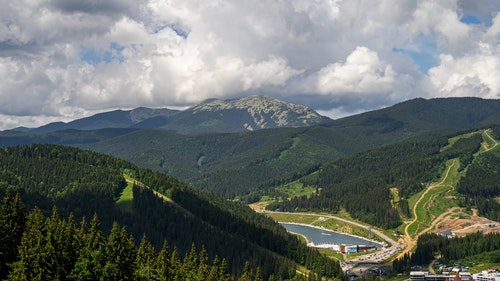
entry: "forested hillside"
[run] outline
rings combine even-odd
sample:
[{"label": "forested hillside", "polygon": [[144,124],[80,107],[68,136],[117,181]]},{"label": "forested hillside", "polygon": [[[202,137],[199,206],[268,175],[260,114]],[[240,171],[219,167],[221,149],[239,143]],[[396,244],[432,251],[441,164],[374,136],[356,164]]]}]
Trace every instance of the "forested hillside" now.
[{"label": "forested hillside", "polygon": [[111,128],[92,131],[66,130],[36,135],[21,132],[9,131],[0,132],[0,145],[4,146],[39,143],[55,143],[76,146],[116,156],[141,166],[162,172],[179,179],[198,189],[229,199],[238,198],[248,203],[273,190],[275,186],[287,180],[299,178],[321,164],[364,151],[393,143],[410,140],[415,141],[428,140],[473,128],[488,127],[492,124],[500,123],[500,102],[496,100],[487,100],[475,98],[446,98],[444,99],[415,99],[386,108],[331,121],[317,126],[291,129],[270,129],[230,134],[205,134],[193,136],[180,135],[175,132],[162,129],[145,129],[152,126],[147,126],[130,129]]},{"label": "forested hillside", "polygon": [[[217,198],[194,190],[166,175],[139,168],[125,161],[108,156],[74,148],[51,145],[36,145],[28,147],[1,148],[0,153],[0,193],[4,194],[7,189],[19,193],[29,212],[37,206],[45,216],[50,216],[53,206],[57,206],[59,213],[64,217],[74,216],[74,221],[92,218],[96,213],[99,217],[104,235],[111,233],[115,220],[125,227],[138,243],[144,233],[158,252],[165,240],[183,257],[188,254],[193,244],[199,249],[204,247],[210,260],[217,256],[221,259],[226,259],[230,271],[233,276],[240,276],[243,272],[246,261],[254,271],[258,266],[264,279],[272,275],[281,278],[288,278],[296,274],[294,265],[301,264],[324,276],[338,276],[342,274],[338,263],[323,257],[316,251],[308,248],[295,237],[289,234],[280,226],[270,219],[255,213],[246,206]],[[123,175],[125,174],[150,188],[135,186],[133,190],[133,203],[131,209],[125,210],[117,207],[116,201],[127,184]],[[167,202],[155,195],[154,190],[169,196],[173,202]]]},{"label": "forested hillside", "polygon": [[482,263],[498,263],[500,251],[500,233],[495,233],[487,234],[475,233],[467,235],[464,237],[446,238],[433,233],[428,233],[419,237],[416,250],[413,254],[407,254],[393,262],[393,269],[395,273],[410,272],[412,265],[427,265],[439,255],[441,263],[448,264],[455,262],[468,257],[479,256]]},{"label": "forested hillside", "polygon": [[[67,219],[61,219],[55,207],[50,217],[45,217],[37,207],[26,216],[23,204],[18,196],[14,197],[7,191],[0,210],[0,269],[0,280],[142,280],[193,280],[232,281],[225,258],[221,261],[216,257],[210,261],[207,251],[203,248],[198,252],[193,243],[191,250],[182,259],[175,247],[171,252],[167,241],[164,242],[158,253],[144,235],[137,246],[134,242],[133,237],[129,235],[126,229],[115,222],[107,236],[101,231],[99,218],[95,215],[90,223],[83,219],[78,224],[72,215]],[[259,270],[255,273],[248,266],[243,274],[253,274],[262,278]]]},{"label": "forested hillside", "polygon": [[[412,195],[422,189],[425,183],[437,179],[445,167],[446,160],[459,157],[462,169],[472,161],[472,155],[479,150],[483,140],[481,134],[474,134],[467,138],[462,138],[448,146],[448,137],[437,138],[431,141],[405,142],[387,146],[351,156],[326,164],[319,168],[319,172],[313,176],[307,176],[302,179],[303,184],[316,186],[318,192],[310,196],[303,196],[272,203],[266,207],[271,210],[293,211],[297,210],[308,211],[319,211],[336,212],[344,208],[353,218],[385,228],[394,228],[401,224],[400,212],[409,214],[407,199]],[[398,187],[400,199],[398,205],[394,205],[389,187]]]},{"label": "forested hillside", "polygon": [[[500,221],[500,204],[498,200],[500,193],[500,155],[497,153],[486,153],[478,156],[472,163],[468,169],[465,177],[461,179],[457,186],[457,191],[464,195],[465,199],[463,203],[464,207],[472,207],[477,208],[480,215],[495,221]],[[500,127],[495,126],[491,133],[495,139],[500,139]]]}]

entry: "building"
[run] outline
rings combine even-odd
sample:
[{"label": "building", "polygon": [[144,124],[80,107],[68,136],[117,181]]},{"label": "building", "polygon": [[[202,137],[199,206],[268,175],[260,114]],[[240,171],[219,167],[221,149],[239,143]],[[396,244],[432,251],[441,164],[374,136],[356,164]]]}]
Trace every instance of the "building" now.
[{"label": "building", "polygon": [[455,236],[454,233],[450,230],[446,230],[439,232],[436,234],[442,237],[449,238],[453,238]]},{"label": "building", "polygon": [[484,271],[480,273],[474,274],[472,276],[475,281],[500,281],[500,272],[499,272],[495,270],[492,270],[488,271]]},{"label": "building", "polygon": [[[469,281],[473,279],[473,278],[469,272],[458,272],[453,276],[454,275],[444,274],[432,274],[428,272],[420,271],[413,271],[411,272],[410,273],[410,280],[413,281]],[[492,281],[490,280],[481,280],[484,281]],[[496,281],[500,281],[500,279],[498,280],[494,280]]]}]

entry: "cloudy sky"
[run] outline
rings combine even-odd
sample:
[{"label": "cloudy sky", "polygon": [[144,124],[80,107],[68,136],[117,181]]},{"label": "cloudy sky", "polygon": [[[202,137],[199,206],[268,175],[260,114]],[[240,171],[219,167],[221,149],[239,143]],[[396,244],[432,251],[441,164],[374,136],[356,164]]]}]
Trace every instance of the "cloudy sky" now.
[{"label": "cloudy sky", "polygon": [[335,118],[387,106],[416,97],[430,98],[435,97],[470,96],[500,99],[500,0],[494,0],[254,0],[105,0],[0,0],[0,130],[21,126],[36,126],[57,120],[67,121],[107,110],[136,108],[140,106],[177,108],[189,106],[209,98],[236,98],[253,94],[266,94],[286,101],[308,105],[323,114]]}]

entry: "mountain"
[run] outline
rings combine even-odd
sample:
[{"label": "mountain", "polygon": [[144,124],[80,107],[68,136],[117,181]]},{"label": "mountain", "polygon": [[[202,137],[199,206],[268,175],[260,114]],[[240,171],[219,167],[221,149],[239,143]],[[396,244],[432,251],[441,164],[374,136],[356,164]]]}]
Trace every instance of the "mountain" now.
[{"label": "mountain", "polygon": [[302,127],[314,125],[331,120],[328,118],[320,115],[311,109],[305,106],[288,103],[268,96],[255,95],[243,98],[229,100],[209,99],[170,118],[169,123],[161,127],[183,134],[197,134],[201,133],[251,131],[262,129],[278,128],[283,127]]},{"label": "mountain", "polygon": [[355,153],[406,140],[426,140],[468,129],[500,123],[500,101],[471,98],[447,98],[445,99],[414,99],[386,108],[303,128],[285,128],[233,134],[218,134],[191,136],[180,136],[161,130],[136,131],[130,134],[103,141],[82,146],[88,149],[111,154],[134,162],[139,165],[160,171],[179,178],[198,188],[226,198],[246,196],[256,199],[261,192],[288,178],[295,178],[315,166]]},{"label": "mountain", "polygon": [[[105,155],[70,147],[38,144],[31,146],[4,148],[0,152],[0,198],[8,191],[19,193],[28,210],[34,210],[36,205],[47,217],[57,212],[64,217],[72,216],[69,222],[76,228],[75,222],[85,219],[88,225],[93,216],[97,214],[104,233],[112,232],[114,220],[128,229],[138,243],[144,234],[159,251],[166,240],[173,251],[183,259],[194,245],[199,249],[204,248],[208,256],[212,259],[216,256],[227,260],[230,269],[234,276],[241,275],[246,261],[253,268],[259,267],[266,280],[271,274],[280,279],[287,279],[295,275],[296,264],[307,265],[312,270],[317,270],[330,277],[343,275],[338,263],[320,255],[317,251],[310,249],[296,237],[287,233],[285,229],[271,219],[253,211],[247,206],[215,197],[192,189],[175,179],[149,170],[140,168],[128,162]],[[58,244],[49,244],[45,256],[58,251]],[[54,229],[47,226],[47,235],[55,235],[46,240],[55,243],[52,239],[56,234],[48,232]],[[0,219],[0,231],[6,227]],[[0,269],[4,258],[0,254]],[[38,240],[37,245],[46,241]],[[28,225],[33,224],[28,217]],[[45,266],[42,261],[38,266]]]},{"label": "mountain", "polygon": [[[280,128],[232,133],[186,135],[153,126],[143,126],[149,129],[140,128],[141,123],[137,123],[135,128],[82,131],[69,130],[37,135],[8,131],[0,132],[0,146],[39,143],[55,143],[72,145],[116,156],[133,162],[138,165],[162,172],[175,177],[195,187],[229,199],[240,198],[251,201],[270,191],[279,183],[290,179],[297,178],[324,163],[367,150],[406,140],[427,140],[469,129],[494,124],[500,124],[500,101],[475,98],[442,98],[438,99],[414,99],[397,104],[393,106],[307,127],[291,128]],[[236,107],[237,101],[225,102],[212,100],[207,102],[202,111],[196,107],[178,113],[168,118],[188,119],[179,115],[198,116],[205,114],[222,113],[221,108]],[[160,121],[160,117],[147,119],[142,122],[159,121],[155,125],[168,126]]]},{"label": "mountain", "polygon": [[162,109],[153,109],[142,107],[127,111],[119,110],[101,113],[88,117],[75,120],[67,123],[61,122],[55,122],[36,128],[26,128],[22,127],[14,129],[15,131],[33,134],[41,134],[71,129],[74,130],[96,130],[108,128],[130,128],[148,120],[160,117],[167,117],[178,113],[178,111],[164,108]]},{"label": "mountain", "polygon": [[210,99],[183,111],[173,110],[164,108],[152,109],[142,107],[127,111],[119,110],[101,113],[66,123],[62,122],[51,123],[37,128],[28,128],[20,127],[13,130],[31,134],[41,134],[71,129],[76,130],[95,130],[109,128],[137,128],[141,129],[152,128],[160,128],[173,131],[182,134],[194,135],[208,133],[221,133],[247,131],[283,127],[301,127],[315,125],[331,119],[320,115],[308,107],[285,102],[266,96],[256,95],[240,99],[226,100]]}]

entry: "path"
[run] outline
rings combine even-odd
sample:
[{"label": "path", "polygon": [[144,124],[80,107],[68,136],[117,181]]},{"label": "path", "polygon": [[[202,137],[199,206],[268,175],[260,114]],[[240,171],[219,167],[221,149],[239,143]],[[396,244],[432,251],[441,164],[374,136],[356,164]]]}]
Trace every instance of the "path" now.
[{"label": "path", "polygon": [[[456,163],[456,160],[454,160],[447,170],[441,181],[437,183],[431,185],[423,192],[419,198],[415,203],[412,210],[413,216],[413,220],[406,225],[405,230],[405,234],[404,241],[405,247],[398,257],[399,258],[403,257],[407,253],[411,251],[416,244],[417,241],[410,235],[409,230],[410,226],[418,221],[418,216],[417,209],[420,203],[430,191],[436,187],[441,186],[447,179],[451,170]],[[438,221],[437,218],[432,222],[430,227],[416,234],[415,237],[417,237],[421,234],[433,228]],[[442,214],[438,217],[442,219],[445,215],[452,210],[448,210],[448,211]]]},{"label": "path", "polygon": [[486,147],[485,145],[485,152],[489,151],[495,148],[498,144],[498,142],[489,134],[490,130],[484,130],[485,135],[494,143],[494,145],[490,147]]}]

